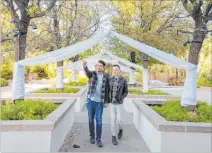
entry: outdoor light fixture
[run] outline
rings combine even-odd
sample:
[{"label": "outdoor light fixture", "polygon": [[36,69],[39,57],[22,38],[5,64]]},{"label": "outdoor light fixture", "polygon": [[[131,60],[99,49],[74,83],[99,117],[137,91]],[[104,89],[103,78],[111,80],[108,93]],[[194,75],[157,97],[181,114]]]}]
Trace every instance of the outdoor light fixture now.
[{"label": "outdoor light fixture", "polygon": [[130,61],[133,63],[135,63],[135,55],[136,57],[135,52],[130,52]]},{"label": "outdoor light fixture", "polygon": [[22,35],[25,35],[26,33],[27,32],[22,32],[18,30],[14,30],[11,32],[14,38],[15,37]]},{"label": "outdoor light fixture", "polygon": [[187,39],[187,40],[183,42],[183,45],[184,47],[191,43],[204,43],[201,41],[191,41]]},{"label": "outdoor light fixture", "polygon": [[37,28],[36,24],[33,22],[29,25],[31,26],[33,30],[36,30]]}]

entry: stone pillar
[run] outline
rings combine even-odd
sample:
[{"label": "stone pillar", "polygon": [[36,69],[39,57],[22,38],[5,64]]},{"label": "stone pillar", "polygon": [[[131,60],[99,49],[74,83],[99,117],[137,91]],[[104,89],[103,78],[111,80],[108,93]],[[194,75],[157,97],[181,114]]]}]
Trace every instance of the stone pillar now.
[{"label": "stone pillar", "polygon": [[143,88],[142,92],[148,92],[149,89],[148,84],[148,69],[143,69]]},{"label": "stone pillar", "polygon": [[56,83],[56,89],[58,90],[62,90],[64,88],[63,77],[63,69],[64,68],[60,67],[58,68],[57,69]]},{"label": "stone pillar", "polygon": [[72,70],[72,77],[71,81],[74,82],[76,82],[76,78],[77,72],[76,70]]},{"label": "stone pillar", "polygon": [[129,83],[131,84],[135,84],[135,73],[136,72],[132,71],[130,73]]}]

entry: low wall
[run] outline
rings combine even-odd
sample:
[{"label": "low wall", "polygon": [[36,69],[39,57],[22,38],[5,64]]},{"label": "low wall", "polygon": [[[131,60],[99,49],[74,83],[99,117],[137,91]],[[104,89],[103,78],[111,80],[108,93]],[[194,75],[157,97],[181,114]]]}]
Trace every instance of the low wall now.
[{"label": "low wall", "polygon": [[76,93],[31,93],[27,95],[26,94],[26,98],[34,99],[35,97],[36,99],[39,98],[50,99],[54,98],[54,99],[75,98],[77,99],[75,106],[75,112],[80,112],[84,107],[86,103],[87,99],[87,88],[80,88],[80,90]]},{"label": "low wall", "polygon": [[1,121],[1,152],[57,152],[63,143],[74,122],[75,114],[75,106],[77,99],[73,97],[72,99],[68,99],[63,102],[57,109],[50,114],[43,120],[28,120],[6,121]]},{"label": "low wall", "polygon": [[212,127],[211,123],[202,123],[180,122],[174,122],[166,120],[153,110],[150,107],[140,100],[133,100],[133,121],[135,126],[139,133],[146,143],[149,148],[151,152],[211,152],[212,136]]}]

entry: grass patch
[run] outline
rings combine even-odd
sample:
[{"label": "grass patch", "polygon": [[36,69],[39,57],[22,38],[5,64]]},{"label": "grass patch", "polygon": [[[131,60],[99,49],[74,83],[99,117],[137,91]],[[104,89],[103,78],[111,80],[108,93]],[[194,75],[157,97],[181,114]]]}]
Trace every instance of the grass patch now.
[{"label": "grass patch", "polygon": [[197,82],[197,86],[198,88],[202,86],[205,87],[212,87],[212,81],[206,78],[202,77],[203,78],[198,78]]},{"label": "grass patch", "polygon": [[62,90],[58,90],[57,92],[56,88],[48,88],[46,89],[42,89],[35,92],[36,93],[75,93],[79,91],[81,89],[73,88],[65,88]]},{"label": "grass patch", "polygon": [[161,106],[151,106],[151,108],[167,120],[170,121],[187,122],[204,122],[211,123],[212,121],[212,106],[205,102],[198,102],[197,106],[195,109],[196,114],[197,112],[198,117],[194,118],[191,118],[187,113],[188,111],[180,106],[180,100],[171,100],[166,102]]},{"label": "grass patch", "polygon": [[140,84],[128,84],[128,87],[142,87],[142,85]]},{"label": "grass patch", "polygon": [[166,93],[158,90],[150,90],[146,93],[144,93],[144,92],[133,89],[134,90],[129,90],[130,95],[131,94],[135,94],[146,95],[168,95]]},{"label": "grass patch", "polygon": [[41,120],[45,118],[46,117],[58,107],[58,105],[51,103],[47,101],[41,100],[18,100],[20,101],[16,101],[15,104],[11,104],[10,101],[5,102],[4,104],[0,104],[1,106],[1,119],[4,120]]},{"label": "grass patch", "polygon": [[0,87],[5,87],[7,84],[7,80],[3,78],[0,78],[0,84],[1,82]]},{"label": "grass patch", "polygon": [[65,83],[65,85],[76,86],[84,86],[88,83],[84,82],[68,82],[70,83]]}]

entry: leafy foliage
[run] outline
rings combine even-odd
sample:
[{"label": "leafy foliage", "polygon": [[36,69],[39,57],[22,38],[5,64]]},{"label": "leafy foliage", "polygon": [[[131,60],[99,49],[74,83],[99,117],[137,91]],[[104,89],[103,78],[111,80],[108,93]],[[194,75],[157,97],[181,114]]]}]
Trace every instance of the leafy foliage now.
[{"label": "leafy foliage", "polygon": [[47,101],[41,100],[19,100],[21,101],[16,101],[15,104],[11,104],[11,103],[12,102],[8,101],[4,104],[0,104],[1,106],[1,119],[4,120],[41,120],[45,118],[46,117],[58,107],[58,105],[52,103]]},{"label": "leafy foliage", "polygon": [[152,106],[150,107],[154,110],[167,120],[170,121],[174,121],[191,122],[206,122],[211,123],[212,121],[212,106],[205,102],[198,102],[197,106],[195,110],[198,116],[197,118],[191,118],[187,113],[188,111],[180,106],[180,101],[178,100],[172,100],[165,102],[161,107],[159,106]]},{"label": "leafy foliage", "polygon": [[12,68],[5,64],[3,64],[2,67],[1,74],[1,78],[4,78],[6,80],[10,80],[14,77],[13,76]]},{"label": "leafy foliage", "polygon": [[65,85],[76,86],[85,86],[86,84],[86,82],[68,82],[70,83],[66,83]]},{"label": "leafy foliage", "polygon": [[79,91],[79,89],[77,88],[67,88],[65,87],[62,91],[60,90],[55,89],[57,88],[52,88],[44,89],[36,91],[36,93],[75,93]]},{"label": "leafy foliage", "polygon": [[138,90],[132,89],[130,89],[129,92],[131,94],[146,95],[165,95],[167,94],[163,92],[158,90],[150,90],[146,93],[143,92]]},{"label": "leafy foliage", "polygon": [[1,82],[0,87],[5,87],[7,84],[7,80],[3,79],[5,78],[0,78],[0,84]]}]

